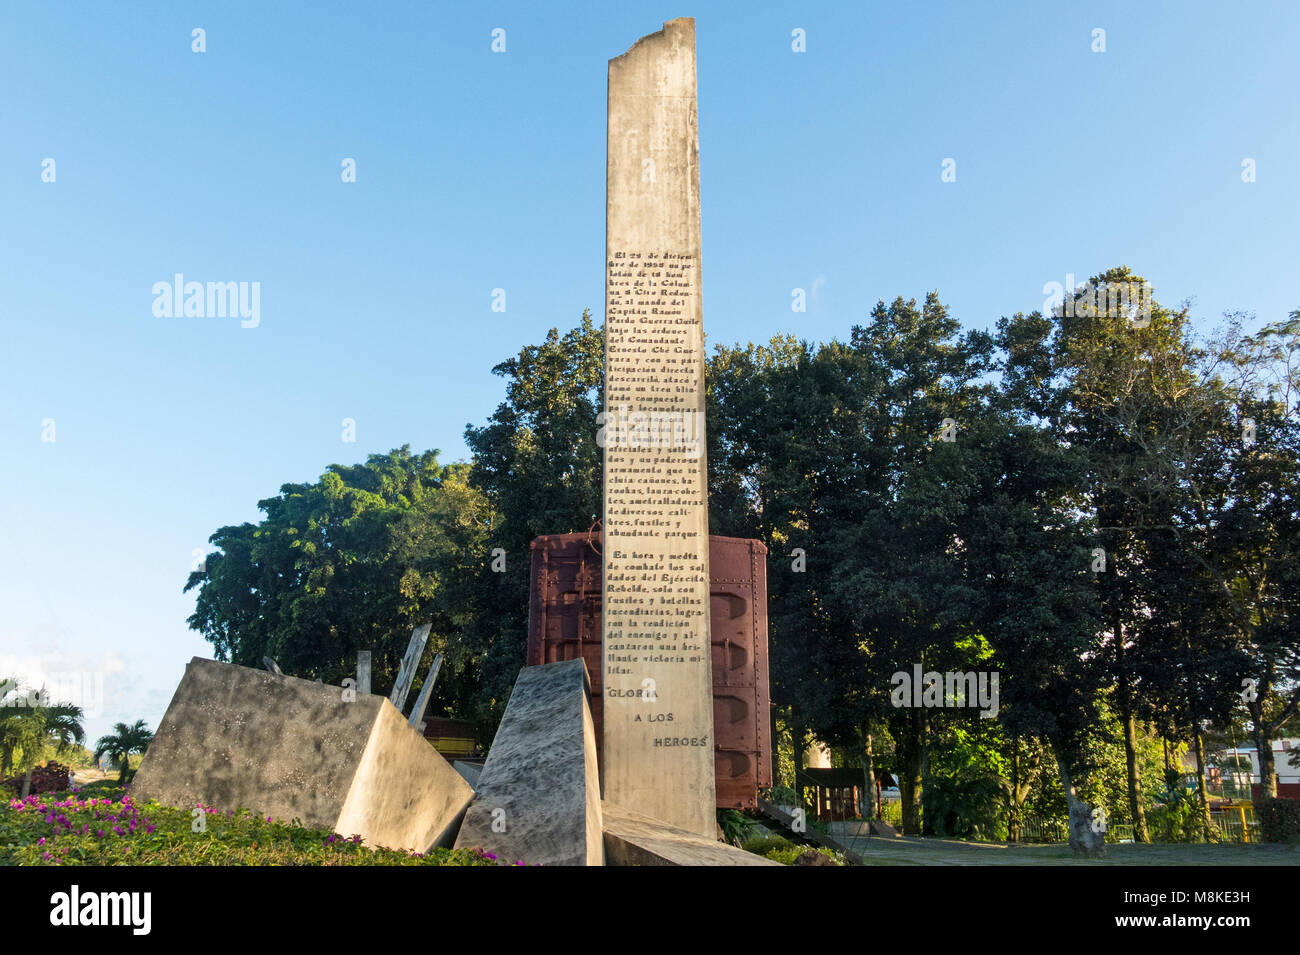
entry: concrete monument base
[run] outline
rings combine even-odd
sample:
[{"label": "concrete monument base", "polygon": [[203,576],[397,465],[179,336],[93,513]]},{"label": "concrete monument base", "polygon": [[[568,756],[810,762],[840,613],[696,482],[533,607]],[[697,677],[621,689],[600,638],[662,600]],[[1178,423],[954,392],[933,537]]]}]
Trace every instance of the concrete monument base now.
[{"label": "concrete monument base", "polygon": [[360,835],[367,845],[422,851],[449,843],[474,792],[470,786],[384,697],[195,657],[191,660],[132,784],[131,797],[183,808],[211,806],[221,810],[244,808],[284,821],[300,820],[304,825],[330,828],[345,836]]},{"label": "concrete monument base", "polygon": [[607,802],[603,807],[606,864],[624,866],[779,866],[779,863],[730,845],[700,836],[636,812],[612,805]]},{"label": "concrete monument base", "polygon": [[475,787],[476,793],[456,841],[456,847],[480,847],[510,861],[556,865],[602,865],[603,859],[601,808],[594,728],[588,698],[590,685],[584,661],[578,659],[522,669]]}]

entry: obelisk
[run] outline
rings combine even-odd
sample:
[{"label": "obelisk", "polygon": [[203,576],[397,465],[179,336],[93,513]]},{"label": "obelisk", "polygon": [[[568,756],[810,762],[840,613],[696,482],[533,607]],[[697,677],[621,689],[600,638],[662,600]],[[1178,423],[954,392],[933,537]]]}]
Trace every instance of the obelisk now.
[{"label": "obelisk", "polygon": [[694,19],[680,17],[608,63],[607,196],[603,560],[603,780],[605,800],[711,838],[715,835],[714,741],[710,646],[707,493],[704,421],[705,389],[700,272],[700,220]]}]

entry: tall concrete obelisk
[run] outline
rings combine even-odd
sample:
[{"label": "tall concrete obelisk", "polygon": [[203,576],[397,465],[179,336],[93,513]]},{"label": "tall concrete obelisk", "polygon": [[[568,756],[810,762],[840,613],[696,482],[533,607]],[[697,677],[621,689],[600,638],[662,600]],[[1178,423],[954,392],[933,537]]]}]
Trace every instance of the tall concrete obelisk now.
[{"label": "tall concrete obelisk", "polygon": [[694,19],[674,19],[609,63],[608,92],[604,467],[603,684],[603,779],[605,800],[711,838],[716,833],[709,601],[707,488],[704,423],[705,393],[700,268],[700,220]]}]

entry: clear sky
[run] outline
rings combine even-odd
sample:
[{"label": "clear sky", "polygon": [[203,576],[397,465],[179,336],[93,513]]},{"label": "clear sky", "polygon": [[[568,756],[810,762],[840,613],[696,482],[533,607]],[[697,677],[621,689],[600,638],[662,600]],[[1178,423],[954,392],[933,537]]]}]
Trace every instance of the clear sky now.
[{"label": "clear sky", "polygon": [[[713,342],[844,337],[877,300],[937,291],[967,327],[990,328],[1000,315],[1042,307],[1045,285],[1127,264],[1146,277],[1163,303],[1191,300],[1199,327],[1212,327],[1227,308],[1275,321],[1300,306],[1296,233],[1300,212],[1300,6],[1294,2],[681,4],[561,3],[2,3],[0,25],[0,674],[101,673],[104,702],[87,724],[92,740],[117,720],[158,722],[189,658],[211,648],[185,626],[194,598],[181,592],[196,551],[219,525],[259,519],[256,503],[280,486],[403,444],[464,458],[463,427],[484,422],[504,393],[490,367],[603,303],[605,62],[676,15],[697,17],[705,330]],[[229,318],[157,318],[153,286],[181,272],[187,281],[261,283],[257,327]],[[794,288],[807,290],[807,312],[791,312]],[[342,182],[343,159],[356,160],[356,182]],[[206,53],[192,52],[194,28],[205,29]],[[940,181],[947,158],[956,161],[956,182]],[[343,442],[343,418],[355,420],[355,443]],[[492,311],[493,289],[504,289],[506,311]],[[1254,159],[1256,182],[1242,182],[1245,158]],[[806,53],[792,50],[794,29],[805,31]],[[505,30],[505,52],[492,52],[495,28]]]}]

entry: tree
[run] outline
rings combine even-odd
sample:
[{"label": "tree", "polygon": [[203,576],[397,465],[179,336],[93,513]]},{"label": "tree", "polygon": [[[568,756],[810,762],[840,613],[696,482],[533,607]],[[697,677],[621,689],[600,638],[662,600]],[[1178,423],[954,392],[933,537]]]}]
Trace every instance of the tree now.
[{"label": "tree", "polygon": [[1144,571],[1140,535],[1162,503],[1149,479],[1143,445],[1147,435],[1169,432],[1168,406],[1194,388],[1196,351],[1190,339],[1187,310],[1174,311],[1154,302],[1147,282],[1124,266],[1101,273],[1078,290],[1068,290],[1054,316],[1018,316],[1014,323],[1001,325],[1009,356],[1009,396],[1045,430],[1057,445],[1077,453],[1076,493],[1070,505],[1088,518],[1097,562],[1094,577],[1104,631],[1104,656],[1123,730],[1129,783],[1128,802],[1137,840],[1147,840],[1136,744],[1139,689],[1133,660],[1147,613],[1138,596]]},{"label": "tree", "polygon": [[1010,419],[988,424],[1000,433],[986,441],[990,451],[979,476],[979,486],[961,520],[961,537],[966,542],[964,578],[977,595],[973,618],[994,652],[992,661],[1000,675],[1000,719],[1006,732],[1014,738],[1045,740],[1053,753],[1070,820],[1070,845],[1078,852],[1097,856],[1103,849],[1091,826],[1092,808],[1085,799],[1092,767],[1085,754],[1098,726],[1097,701],[1101,686],[1099,608],[1089,573],[1086,518],[1072,507],[1080,464],[1077,453],[1057,445],[1051,435],[1030,422]]},{"label": "tree", "polygon": [[1007,839],[1010,817],[1006,810],[1013,797],[1012,770],[1008,744],[996,720],[982,718],[972,713],[959,715],[945,722],[931,742],[931,766],[924,783],[923,800],[926,829],[936,835],[990,841]]},{"label": "tree", "polygon": [[136,754],[144,755],[154,736],[142,719],[130,725],[119,722],[114,725],[112,734],[100,737],[93,752],[93,757],[97,762],[106,754],[119,768],[119,783],[125,783],[129,769],[129,757]]},{"label": "tree", "polygon": [[[758,538],[768,547],[769,656],[775,728],[778,717],[789,730],[794,787],[799,788],[803,753],[810,727],[822,738],[844,743],[869,710],[873,688],[862,669],[864,659],[858,647],[832,619],[824,600],[834,562],[813,535],[825,528],[821,514],[829,491],[838,488],[830,463],[854,453],[852,447],[861,443],[856,400],[846,394],[853,354],[837,342],[815,350],[789,337],[778,337],[767,346],[719,347],[709,363],[707,420],[711,533]],[[839,477],[856,488],[861,475],[845,471]]]},{"label": "tree", "polygon": [[1042,788],[1048,772],[1047,768],[1051,754],[1037,737],[1016,737],[1007,740],[1004,797],[1006,801],[1007,839],[1011,842],[1020,842],[1023,824],[1029,798],[1037,788]]},{"label": "tree", "polygon": [[[847,383],[861,424],[849,456],[827,463],[861,476],[849,485],[827,473],[826,506],[816,515],[831,573],[825,602],[862,657],[869,687],[889,687],[892,674],[920,665],[927,670],[966,670],[982,652],[983,636],[971,619],[972,599],[963,568],[969,543],[961,533],[960,516],[968,510],[983,450],[976,436],[987,413],[991,388],[983,379],[991,369],[992,339],[982,331],[959,335],[960,325],[932,291],[921,304],[897,298],[890,306],[878,302],[867,325],[853,328],[851,342],[854,361]],[[929,769],[928,739],[939,713],[915,705],[889,713],[890,731],[898,746],[896,766],[903,803],[903,826],[908,833],[920,833],[921,790]]]},{"label": "tree", "polygon": [[518,355],[496,366],[492,372],[506,380],[506,395],[484,427],[466,426],[465,439],[474,456],[467,481],[497,515],[483,542],[505,561],[501,573],[478,572],[471,578],[473,616],[464,622],[465,639],[480,649],[475,660],[483,683],[478,719],[495,728],[524,660],[529,607],[528,586],[532,541],[539,535],[587,531],[597,524],[602,510],[603,451],[597,442],[599,413],[603,410],[603,334],[585,310],[579,325],[562,336],[552,328],[542,344],[523,348]]},{"label": "tree", "polygon": [[1254,335],[1244,335],[1234,321],[1213,352],[1224,375],[1214,380],[1222,394],[1220,421],[1230,420],[1230,410],[1237,413],[1222,443],[1226,474],[1218,480],[1192,481],[1191,492],[1197,516],[1210,537],[1203,562],[1227,604],[1247,661],[1243,680],[1253,680],[1239,694],[1251,716],[1251,731],[1260,758],[1262,787],[1267,797],[1277,796],[1277,777],[1271,741],[1300,710],[1300,313],[1297,309],[1285,321],[1266,325]]},{"label": "tree", "polygon": [[1129,802],[1137,840],[1148,842],[1136,753],[1137,681],[1133,658],[1137,654],[1147,612],[1139,596],[1142,586],[1142,532],[1153,525],[1169,496],[1166,482],[1152,480],[1151,440],[1176,440],[1179,434],[1170,411],[1196,393],[1196,348],[1192,338],[1187,307],[1176,311],[1149,300],[1149,313],[1142,316],[1121,308],[1101,307],[1102,295],[1089,307],[1092,290],[1150,288],[1143,278],[1120,266],[1093,278],[1058,321],[1057,359],[1063,369],[1069,396],[1061,419],[1069,431],[1069,440],[1087,449],[1090,463],[1086,488],[1089,504],[1096,517],[1098,541],[1105,550],[1106,571],[1096,576],[1108,628],[1111,673],[1116,689],[1116,704],[1123,728],[1129,777]]},{"label": "tree", "polygon": [[431,706],[477,721],[481,741],[490,741],[524,657],[530,544],[540,534],[588,530],[601,509],[601,451],[596,441],[603,359],[603,337],[585,312],[580,326],[561,337],[557,331],[493,369],[507,380],[507,397],[484,427],[465,430],[474,461],[441,466],[434,451],[413,455],[406,446],[357,465],[331,465],[316,484],[284,484],[279,495],[258,503],[267,516],[262,522],[221,528],[209,539],[217,548],[185,586],[200,589],[190,624],[212,643],[218,660],[259,667],[263,656],[275,658],[286,672],[336,683],[354,671],[356,650],[373,650],[373,686],[378,693],[392,686],[412,628],[432,620],[433,628],[419,671],[424,674],[435,652],[445,656]]},{"label": "tree", "polygon": [[24,774],[20,797],[25,799],[30,791],[32,770],[52,753],[60,754],[81,743],[85,733],[81,724],[84,714],[81,708],[69,703],[51,703],[45,693],[27,693],[16,680],[8,680],[0,685],[8,688],[0,697],[0,768],[7,772],[17,769]]},{"label": "tree", "polygon": [[1230,315],[1227,329],[1203,345],[1192,345],[1182,314],[1156,312],[1165,322],[1164,347],[1149,347],[1122,380],[1111,384],[1112,400],[1098,404],[1101,427],[1124,438],[1123,452],[1103,460],[1111,500],[1110,523],[1132,543],[1130,601],[1136,610],[1130,626],[1137,637],[1129,661],[1143,691],[1139,705],[1195,745],[1203,722],[1222,722],[1239,693],[1251,713],[1265,791],[1277,791],[1270,741],[1300,706],[1300,643],[1296,624],[1300,612],[1300,390],[1300,311],[1251,335],[1242,333],[1240,316]]},{"label": "tree", "polygon": [[920,832],[920,791],[930,717],[924,709],[893,710],[888,704],[891,673],[920,661],[929,666],[963,658],[957,642],[968,635],[958,609],[965,605],[954,543],[954,522],[966,492],[966,447],[943,439],[949,420],[964,425],[980,415],[986,388],[977,381],[987,368],[992,343],[983,332],[958,336],[959,326],[933,292],[921,303],[900,299],[875,305],[868,325],[853,328],[850,343],[831,342],[816,348],[790,338],[776,338],[766,347],[719,349],[710,365],[709,435],[711,514],[716,532],[761,537],[774,555],[769,588],[773,699],[788,711],[797,757],[806,731],[834,745],[865,747],[871,723],[887,718],[899,749],[906,831]]},{"label": "tree", "polygon": [[457,642],[476,606],[464,600],[467,579],[491,577],[484,544],[494,516],[485,498],[469,484],[467,465],[439,465],[436,450],[413,455],[406,446],[353,465],[331,465],[316,484],[284,484],[278,496],[258,502],[266,517],[261,523],[222,527],[209,540],[218,547],[189,578],[185,590],[199,588],[190,626],[212,642],[217,659],[257,668],[265,655],[277,660],[285,672],[335,683],[354,673],[357,650],[372,650],[373,689],[384,693],[393,685],[413,627],[431,621],[434,625],[420,670],[422,674],[436,652],[447,652],[449,665],[438,685],[444,700],[468,706],[479,698],[477,675],[467,662],[475,658],[476,647]]},{"label": "tree", "polygon": [[1041,739],[1051,747],[1069,818],[1069,841],[1074,851],[1095,856],[1105,850],[1091,824],[1092,808],[1085,799],[1093,766],[1087,754],[1099,730],[1098,703],[1103,682],[1101,621],[1102,609],[1091,575],[1093,525],[1084,494],[1089,463],[1086,448],[1065,438],[1061,421],[1067,401],[1053,341],[1055,320],[1036,311],[998,320],[997,344],[1001,355],[1001,387],[996,402],[998,414],[987,421],[989,453],[980,476],[981,486],[963,520],[964,538],[978,545],[968,549],[967,578],[979,592],[978,619],[1001,667],[1002,723],[1013,738]]}]

